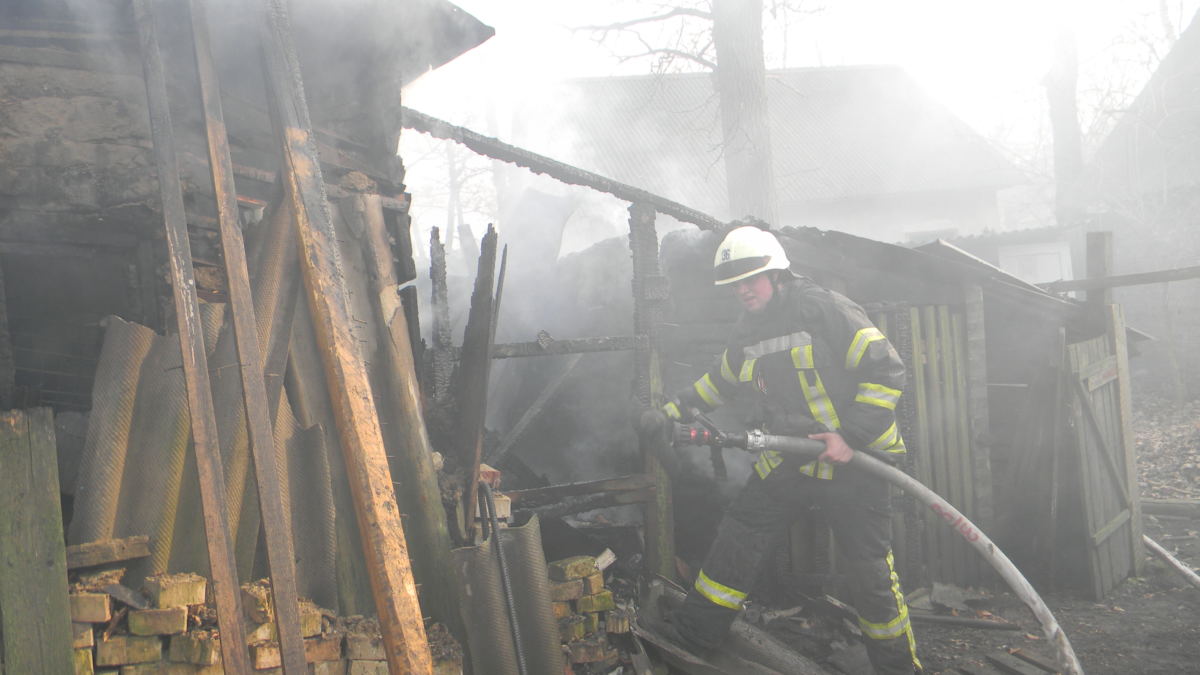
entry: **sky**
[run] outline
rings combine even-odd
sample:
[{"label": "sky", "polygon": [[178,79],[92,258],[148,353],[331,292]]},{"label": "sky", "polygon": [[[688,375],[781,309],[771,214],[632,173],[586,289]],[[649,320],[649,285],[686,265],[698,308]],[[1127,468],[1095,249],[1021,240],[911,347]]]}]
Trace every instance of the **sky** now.
[{"label": "sky", "polygon": [[[1042,82],[1052,62],[1054,41],[1061,26],[1076,36],[1079,56],[1081,117],[1088,149],[1093,149],[1166,51],[1167,22],[1177,31],[1185,28],[1200,5],[1198,0],[835,0],[789,0],[798,10],[763,18],[767,68],[875,64],[901,65],[929,92],[1023,167],[1048,171],[1048,123]],[[497,30],[494,38],[410,85],[404,92],[405,105],[504,138],[510,130],[508,113],[522,100],[534,98],[557,81],[572,77],[644,74],[652,71],[649,59],[622,60],[617,57],[641,51],[637,41],[617,36],[598,44],[594,32],[577,28],[659,13],[666,4],[633,0],[461,0],[457,5]],[[445,163],[428,177],[420,159],[431,152],[428,141],[402,137],[402,153],[410,169],[410,181],[444,181]],[[649,42],[671,41],[679,24],[671,21],[645,30]],[[434,219],[436,189],[424,203],[414,203],[414,215],[420,218],[423,208]],[[493,110],[493,120],[486,121],[480,110]]]}]

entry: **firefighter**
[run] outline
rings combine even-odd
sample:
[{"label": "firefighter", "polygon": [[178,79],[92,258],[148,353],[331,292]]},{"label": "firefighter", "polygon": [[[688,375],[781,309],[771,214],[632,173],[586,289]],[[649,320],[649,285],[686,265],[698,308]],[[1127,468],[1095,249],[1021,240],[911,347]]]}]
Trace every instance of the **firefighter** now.
[{"label": "firefighter", "polygon": [[744,309],[727,347],[713,368],[663,408],[669,418],[686,422],[692,408],[708,412],[740,392],[754,396],[760,424],[768,433],[805,436],[825,443],[820,459],[808,463],[767,450],[758,457],[750,478],[725,513],[713,543],[683,606],[669,617],[678,638],[696,651],[705,652],[721,642],[761,568],[769,547],[786,533],[789,522],[811,507],[821,507],[832,528],[872,665],[881,674],[921,672],[907,609],[890,548],[889,488],[886,482],[846,464],[855,451],[866,449],[899,456],[906,451],[894,417],[906,372],[895,349],[855,302],[791,272],[788,258],[774,234],[748,224],[730,231],[718,248],[714,264],[716,284],[730,287]]}]

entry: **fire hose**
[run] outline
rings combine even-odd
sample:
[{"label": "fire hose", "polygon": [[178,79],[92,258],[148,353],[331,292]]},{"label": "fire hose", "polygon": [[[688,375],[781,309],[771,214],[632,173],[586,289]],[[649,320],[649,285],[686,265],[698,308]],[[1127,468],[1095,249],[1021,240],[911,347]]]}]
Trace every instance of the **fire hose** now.
[{"label": "fire hose", "polygon": [[[872,453],[856,450],[847,464],[891,483],[926,506],[974,548],[992,567],[1032,612],[1040,624],[1044,635],[1054,647],[1058,664],[1065,675],[1082,675],[1083,671],[1069,640],[1050,610],[1029,582],[1005,554],[977,527],[956,508],[922,483]],[[723,433],[703,416],[696,416],[702,428],[676,425],[673,440],[675,444],[706,445],[715,448],[739,448],[752,453],[760,453],[768,450],[810,461],[815,460],[826,449],[823,442],[806,438],[767,434],[757,429],[736,433]]]}]

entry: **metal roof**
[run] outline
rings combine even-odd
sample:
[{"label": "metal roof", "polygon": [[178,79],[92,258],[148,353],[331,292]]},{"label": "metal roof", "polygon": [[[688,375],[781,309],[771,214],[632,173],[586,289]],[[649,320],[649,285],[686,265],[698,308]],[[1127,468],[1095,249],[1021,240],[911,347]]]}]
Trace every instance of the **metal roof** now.
[{"label": "metal roof", "polygon": [[[983,138],[926,93],[901,68],[888,66],[781,69],[767,72],[768,107],[777,190],[781,204],[961,190],[992,190],[1021,182],[1019,171]],[[575,135],[575,143],[557,150],[567,161],[721,216],[727,212],[719,107],[710,73],[579,79],[565,84],[561,100],[566,102],[562,124]]]}]

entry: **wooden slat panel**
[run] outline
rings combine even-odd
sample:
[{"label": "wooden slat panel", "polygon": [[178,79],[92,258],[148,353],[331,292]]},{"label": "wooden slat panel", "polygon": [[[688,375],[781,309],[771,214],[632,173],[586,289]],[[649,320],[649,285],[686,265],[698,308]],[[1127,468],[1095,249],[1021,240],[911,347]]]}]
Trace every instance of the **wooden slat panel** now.
[{"label": "wooden slat panel", "polygon": [[[942,495],[947,483],[941,385],[939,344],[937,324],[937,311],[935,307],[926,307],[922,309],[926,346],[926,402],[928,410],[928,431],[930,463],[932,482],[930,488]],[[937,546],[931,558],[936,561],[934,578],[953,579],[953,556],[949,540],[937,523],[930,521],[926,529]]]},{"label": "wooden slat panel", "polygon": [[[966,508],[966,481],[962,480],[963,457],[958,442],[956,427],[958,415],[955,386],[954,359],[955,345],[948,306],[942,305],[937,307],[937,316],[941,385],[942,433],[944,440],[944,457],[946,472],[942,490],[937,490],[959,508]],[[943,532],[947,540],[953,567],[953,582],[962,583],[967,575],[967,564],[965,552],[956,537],[952,537]]]},{"label": "wooden slat panel", "polygon": [[[976,502],[976,487],[978,480],[974,472],[973,449],[969,430],[970,424],[967,391],[967,382],[963,315],[956,313],[951,315],[955,401],[955,423],[958,453],[960,457],[960,467],[959,480],[963,482],[962,504],[959,508],[967,517],[973,520],[977,517]],[[972,584],[979,582],[979,559],[976,553],[965,541],[956,539],[956,543],[963,557],[965,577],[959,581]]]},{"label": "wooden slat panel", "polygon": [[[1091,490],[1090,486],[1094,484],[1091,463],[1087,460],[1090,455],[1087,446],[1089,434],[1079,432],[1085,425],[1082,407],[1083,403],[1077,396],[1070,403],[1072,417],[1074,422],[1076,449],[1081,477],[1079,493],[1076,497],[1079,501],[1084,519],[1084,525],[1089,535],[1096,530],[1095,521],[1094,506],[1089,496]],[[1094,548],[1089,547],[1087,558],[1089,562],[1090,581],[1093,597],[1100,598],[1103,594],[1098,559]],[[1084,344],[1080,343],[1068,346],[1068,360],[1072,374],[1077,372],[1081,369],[1084,359],[1082,355]]]},{"label": "wooden slat panel", "polygon": [[1123,309],[1120,305],[1111,305],[1108,314],[1109,323],[1108,332],[1117,361],[1118,377],[1117,384],[1118,406],[1123,452],[1121,458],[1121,463],[1125,469],[1126,483],[1131,501],[1131,530],[1130,535],[1131,557],[1134,573],[1140,575],[1143,569],[1145,559],[1139,489],[1136,465],[1136,446],[1133,427],[1131,386],[1125,323]]},{"label": "wooden slat panel", "polygon": [[36,675],[54,675],[73,672],[71,645],[72,635],[68,600],[66,558],[59,494],[59,487],[52,412],[47,407],[25,411],[15,410],[0,415],[0,514],[0,605],[0,631],[3,635],[3,652],[6,672]]}]

